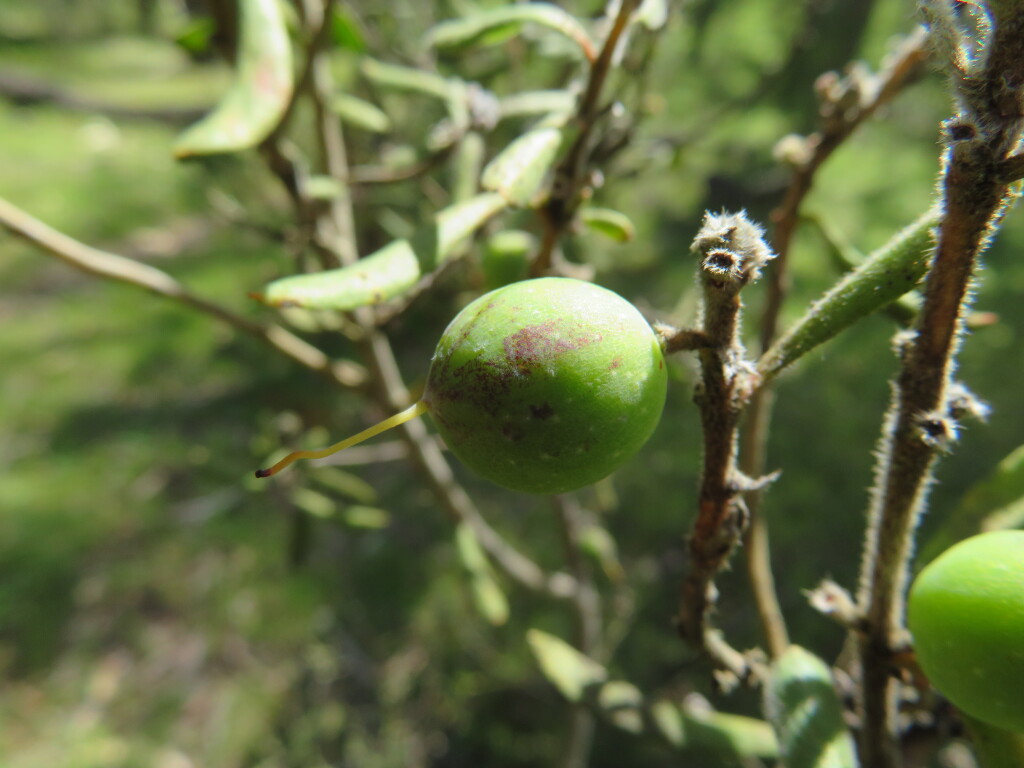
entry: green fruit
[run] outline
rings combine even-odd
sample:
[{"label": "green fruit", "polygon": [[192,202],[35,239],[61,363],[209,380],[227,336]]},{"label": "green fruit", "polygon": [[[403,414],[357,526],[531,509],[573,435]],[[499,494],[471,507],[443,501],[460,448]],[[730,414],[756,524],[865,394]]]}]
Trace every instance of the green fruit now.
[{"label": "green fruit", "polygon": [[611,291],[584,281],[562,278],[544,278],[511,284],[483,295],[460,312],[444,332],[432,360],[422,400],[410,408],[354,436],[322,450],[294,452],[256,476],[269,477],[299,458],[322,458],[428,412],[452,452],[478,474],[506,488],[533,493],[558,493],[580,488],[607,476],[633,455],[647,441],[659,421],[666,395],[667,371],[658,338],[636,308]]},{"label": "green fruit", "polygon": [[534,493],[556,493],[583,487],[610,474],[645,443],[659,421],[665,400],[667,376],[659,341],[640,313],[617,294],[587,282],[563,278],[545,278],[515,283],[490,292],[468,305],[445,330],[432,361],[423,400],[451,451],[477,473],[504,487]]},{"label": "green fruit", "polygon": [[914,582],[909,594],[908,619],[919,664],[931,681],[953,704],[978,720],[1012,731],[1024,732],[1024,564],[1024,530],[985,532],[956,544],[923,569]]}]

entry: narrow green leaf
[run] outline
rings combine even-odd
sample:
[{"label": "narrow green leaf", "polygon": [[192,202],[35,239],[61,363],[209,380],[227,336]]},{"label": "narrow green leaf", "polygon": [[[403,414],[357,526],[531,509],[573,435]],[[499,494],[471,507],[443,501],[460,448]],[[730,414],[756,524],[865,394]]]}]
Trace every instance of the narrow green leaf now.
[{"label": "narrow green leaf", "polygon": [[336,46],[343,49],[356,52],[363,52],[367,47],[365,38],[356,20],[347,10],[343,4],[332,4],[331,35]]},{"label": "narrow green leaf", "polygon": [[305,194],[311,199],[324,200],[334,199],[340,196],[344,190],[343,185],[337,180],[330,176],[324,175],[311,175],[306,180]]},{"label": "narrow green leaf", "polygon": [[459,523],[455,530],[456,549],[463,565],[470,577],[470,585],[475,604],[483,617],[494,626],[500,626],[507,622],[510,611],[508,600],[496,580],[488,560],[473,530],[464,523]]},{"label": "narrow green leaf", "polygon": [[468,131],[457,144],[451,166],[452,176],[452,196],[454,201],[461,202],[469,199],[478,193],[479,180],[484,161],[486,150],[486,143],[482,135],[476,131]]},{"label": "narrow green leaf", "polygon": [[668,700],[660,700],[650,705],[649,712],[654,725],[658,732],[664,739],[677,748],[683,746],[685,742],[685,735],[683,719],[678,706]]},{"label": "narrow green leaf", "polygon": [[634,685],[626,681],[611,681],[602,685],[597,695],[597,703],[606,713],[609,719],[618,727],[630,733],[638,734],[642,732],[644,726],[642,709],[644,702],[643,693]]},{"label": "narrow green leaf", "polygon": [[342,120],[345,124],[374,133],[385,133],[391,130],[392,125],[389,117],[377,106],[369,102],[349,94],[340,93],[335,95],[331,102],[331,108]]},{"label": "narrow green leaf", "polygon": [[619,560],[616,540],[605,528],[597,525],[589,525],[581,532],[579,541],[580,549],[596,561],[608,579],[613,582],[620,582],[625,576],[625,572]]},{"label": "narrow green leaf", "polygon": [[292,51],[285,20],[279,0],[240,0],[239,52],[235,80],[214,111],[184,131],[175,142],[174,151],[177,158],[235,152],[256,146],[275,129],[286,111],[293,89]]},{"label": "narrow green leaf", "polygon": [[331,498],[312,489],[305,487],[296,487],[291,495],[291,501],[301,510],[312,516],[324,519],[335,517],[337,511],[337,505]]},{"label": "narrow green leaf", "polygon": [[520,28],[523,24],[531,23],[555,30],[576,43],[589,61],[593,61],[596,56],[596,46],[587,31],[574,16],[557,6],[549,3],[534,2],[503,6],[481,12],[465,18],[446,21],[435,26],[427,35],[427,43],[438,48],[455,48],[481,43],[484,35],[498,28],[504,28],[513,25]]},{"label": "narrow green leaf", "polygon": [[415,285],[422,273],[417,257],[408,241],[399,239],[349,266],[333,270],[287,277],[270,283],[264,291],[264,301],[272,306],[295,306],[317,309],[351,310],[357,307],[379,304],[400,295]]},{"label": "narrow green leaf", "polygon": [[528,117],[552,113],[570,113],[575,107],[577,99],[575,94],[567,90],[543,90],[522,92],[501,98],[499,102],[499,112],[501,119],[520,117]]},{"label": "narrow green leaf", "polygon": [[923,563],[928,562],[957,541],[985,530],[1024,527],[1024,446],[1020,446],[1004,458],[991,473],[971,487],[965,494],[956,508],[920,549],[918,560]]},{"label": "narrow green leaf", "polygon": [[[849,272],[859,267],[866,261],[866,257],[835,228],[825,219],[819,216],[809,215],[803,218],[815,226],[828,245],[834,262],[840,273]],[[881,309],[903,327],[910,327],[920,309],[922,299],[918,291],[912,290]]]},{"label": "narrow green leaf", "polygon": [[615,210],[588,206],[581,209],[579,213],[580,220],[589,228],[617,242],[629,242],[635,238],[635,227],[627,215]]},{"label": "narrow green leaf", "polygon": [[320,466],[315,473],[310,473],[309,477],[314,481],[333,491],[349,498],[361,504],[373,504],[377,499],[376,489],[357,474],[336,467],[326,466]]},{"label": "narrow green leaf", "polygon": [[175,39],[175,43],[188,53],[195,54],[203,53],[209,49],[211,40],[216,28],[215,22],[208,16],[200,16],[191,19],[178,33]]},{"label": "narrow green leaf", "polygon": [[465,522],[460,522],[455,529],[456,550],[465,569],[472,574],[480,573],[488,568],[487,558],[473,530]]},{"label": "narrow green leaf", "polygon": [[532,130],[516,139],[494,158],[484,169],[481,181],[482,188],[500,193],[511,205],[527,207],[535,201],[541,191],[557,155],[562,139],[561,131],[554,128],[541,128]]},{"label": "narrow green leaf", "polygon": [[857,764],[852,736],[846,726],[840,702],[835,692],[830,669],[823,661],[803,648],[792,645],[773,663],[770,675],[765,685],[765,713],[775,730],[778,739],[781,759],[787,768],[855,768]]},{"label": "narrow green leaf", "polygon": [[718,712],[697,713],[693,712],[684,712],[685,731],[688,745],[699,746],[724,754],[733,754],[739,757],[751,757],[774,758],[779,756],[779,747],[774,731],[768,722],[748,717]]},{"label": "narrow green leaf", "polygon": [[493,626],[503,626],[507,621],[510,613],[510,609],[507,597],[495,580],[492,574],[488,571],[487,573],[472,575],[470,584],[476,607],[486,621]]},{"label": "narrow green leaf", "polygon": [[934,244],[933,230],[938,222],[938,213],[930,212],[909,227],[903,230],[856,269],[847,275],[812,306],[808,313],[774,343],[758,363],[758,369],[765,378],[771,378],[811,349],[830,339],[858,320],[895,300],[912,289],[926,273]]},{"label": "narrow green leaf", "polygon": [[355,528],[370,529],[382,529],[390,525],[390,513],[386,510],[364,505],[352,505],[345,508],[341,516],[343,521],[348,525]]},{"label": "narrow green leaf", "polygon": [[361,61],[360,68],[364,75],[378,86],[395,90],[416,92],[445,100],[450,97],[451,83],[439,74],[421,69],[386,63],[370,58],[365,58]]},{"label": "narrow green leaf", "polygon": [[543,674],[569,701],[579,702],[588,688],[593,685],[604,682],[607,677],[607,673],[603,666],[588,657],[561,639],[537,629],[531,629],[526,633],[526,638]]},{"label": "narrow green leaf", "polygon": [[263,300],[271,306],[295,306],[311,309],[351,310],[361,306],[376,305],[400,296],[416,285],[422,276],[428,274],[454,255],[461,243],[507,204],[502,197],[494,193],[480,195],[447,208],[438,213],[433,224],[419,231],[409,240],[398,240],[348,266],[333,270],[287,277],[270,283],[264,291]]}]

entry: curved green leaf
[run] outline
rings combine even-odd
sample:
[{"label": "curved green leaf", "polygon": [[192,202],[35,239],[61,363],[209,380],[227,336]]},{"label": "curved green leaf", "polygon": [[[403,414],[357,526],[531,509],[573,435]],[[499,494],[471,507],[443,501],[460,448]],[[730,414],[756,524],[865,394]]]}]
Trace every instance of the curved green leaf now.
[{"label": "curved green leaf", "polygon": [[800,647],[793,644],[774,663],[765,686],[765,714],[773,726],[778,737],[781,759],[786,768],[855,768],[857,764],[852,737],[844,721],[842,708],[834,689],[830,669],[821,659]]},{"label": "curved green leaf", "polygon": [[240,25],[238,55],[235,80],[214,111],[184,131],[174,145],[175,156],[179,158],[241,151],[259,144],[276,128],[287,109],[293,90],[292,52],[286,24],[279,0],[240,0]]},{"label": "curved green leaf", "polygon": [[391,128],[391,120],[381,109],[374,104],[349,94],[340,93],[335,95],[331,102],[331,109],[347,124],[368,131],[376,133],[387,133]]},{"label": "curved green leaf", "polygon": [[577,95],[568,90],[543,90],[521,92],[504,97],[499,100],[499,112],[501,119],[517,117],[540,115],[551,113],[569,113],[576,107]]},{"label": "curved green leaf", "polygon": [[606,680],[607,673],[604,667],[558,637],[536,629],[529,629],[526,636],[531,649],[544,675],[569,701],[576,702],[581,701],[587,689]]},{"label": "curved green leaf", "polygon": [[352,264],[338,269],[287,277],[270,283],[264,292],[263,300],[273,306],[295,306],[311,309],[351,310],[361,306],[376,305],[400,296],[415,286],[422,276],[430,273],[456,253],[459,245],[489,219],[507,205],[504,199],[496,193],[485,193],[442,210],[431,225],[418,232],[411,240],[397,240]]},{"label": "curved green leaf", "polygon": [[455,530],[456,549],[461,561],[469,576],[471,592],[477,608],[485,619],[494,626],[501,626],[507,622],[510,610],[507,598],[495,578],[489,562],[473,530],[464,523],[459,523]]},{"label": "curved green leaf", "polygon": [[629,217],[619,211],[603,208],[586,206],[579,211],[580,220],[590,229],[604,235],[617,242],[630,242],[635,236],[635,228]]},{"label": "curved green leaf", "polygon": [[376,85],[393,90],[411,91],[445,100],[449,99],[451,92],[451,84],[447,79],[437,73],[415,68],[387,63],[370,58],[363,58],[359,66],[363,74]]},{"label": "curved green leaf", "polygon": [[553,4],[536,2],[504,6],[481,12],[468,17],[441,22],[427,34],[427,44],[440,48],[454,48],[480,43],[487,34],[500,29],[499,41],[507,35],[510,25],[518,29],[525,23],[534,23],[557,31],[578,45],[589,62],[596,58],[596,46],[587,31],[573,15]]},{"label": "curved green leaf", "polygon": [[758,370],[767,380],[810,350],[833,337],[856,321],[895,300],[912,289],[926,273],[934,245],[933,230],[940,218],[933,210],[901,232],[845,277],[812,306],[806,315],[772,345],[758,363]]},{"label": "curved green leaf", "polygon": [[534,203],[543,188],[558,152],[562,139],[562,132],[555,128],[546,127],[532,130],[515,139],[484,168],[480,184],[484,189],[500,193],[511,205],[527,207]]}]

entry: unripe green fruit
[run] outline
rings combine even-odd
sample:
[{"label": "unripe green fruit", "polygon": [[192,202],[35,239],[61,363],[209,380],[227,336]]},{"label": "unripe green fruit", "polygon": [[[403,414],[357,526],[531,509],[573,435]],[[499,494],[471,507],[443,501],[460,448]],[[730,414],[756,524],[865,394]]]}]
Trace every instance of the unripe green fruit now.
[{"label": "unripe green fruit", "polygon": [[445,331],[432,360],[423,400],[451,451],[477,473],[506,488],[535,493],[556,493],[583,487],[610,474],[645,443],[659,421],[665,400],[667,375],[658,339],[639,312],[617,294],[588,282],[563,278],[544,278],[511,284],[484,295],[463,309]]},{"label": "unripe green fruit", "polygon": [[667,371],[658,338],[636,308],[611,291],[584,281],[562,278],[543,278],[510,284],[482,296],[462,310],[444,332],[432,360],[423,399],[405,411],[327,449],[295,452],[256,476],[269,477],[298,458],[321,458],[360,442],[428,411],[452,452],[478,474],[506,488],[533,493],[558,493],[580,488],[607,476],[633,455],[649,438],[660,418],[667,389]]},{"label": "unripe green fruit", "polygon": [[908,605],[908,625],[913,635],[916,654],[920,666],[932,682],[953,704],[976,719],[1007,730],[1024,733],[1024,561],[1024,530],[985,532],[954,545],[922,570],[912,585]]}]

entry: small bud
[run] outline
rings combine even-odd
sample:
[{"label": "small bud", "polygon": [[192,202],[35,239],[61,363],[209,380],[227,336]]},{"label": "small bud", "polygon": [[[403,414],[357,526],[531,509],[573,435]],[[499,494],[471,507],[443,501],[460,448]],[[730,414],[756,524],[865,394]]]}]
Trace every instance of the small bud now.
[{"label": "small bud", "polygon": [[965,416],[970,416],[982,422],[986,421],[991,412],[990,406],[981,400],[969,390],[966,386],[959,382],[955,382],[950,385],[947,397],[947,411],[952,418],[959,419]]},{"label": "small bud", "polygon": [[702,226],[692,244],[691,250],[703,255],[702,267],[716,279],[742,283],[758,279],[762,266],[775,257],[764,239],[764,231],[760,226],[748,219],[745,212],[734,214],[713,214],[706,212]]},{"label": "small bud", "polygon": [[958,438],[958,425],[955,419],[936,411],[932,411],[921,415],[916,422],[920,439],[927,445],[941,452],[949,451]]},{"label": "small bud", "polygon": [[813,155],[813,149],[812,138],[796,134],[788,134],[780,139],[773,148],[773,158],[779,163],[794,168],[801,168],[806,166],[810,161]]}]

